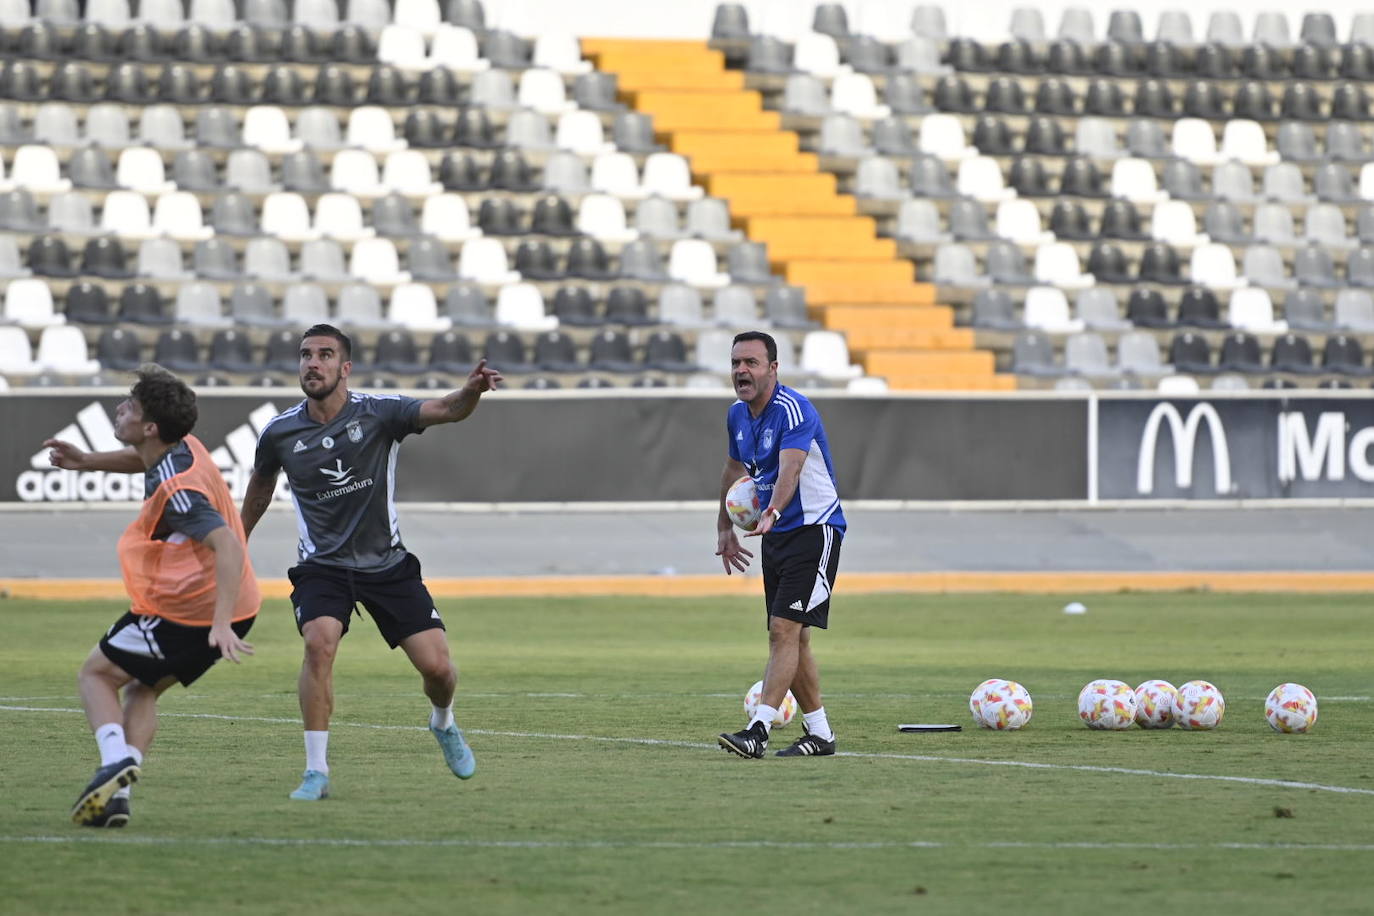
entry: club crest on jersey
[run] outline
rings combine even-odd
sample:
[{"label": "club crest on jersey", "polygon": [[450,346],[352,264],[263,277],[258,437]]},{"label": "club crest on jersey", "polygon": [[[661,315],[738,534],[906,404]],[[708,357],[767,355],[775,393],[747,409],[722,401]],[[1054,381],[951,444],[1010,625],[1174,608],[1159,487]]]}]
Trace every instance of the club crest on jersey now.
[{"label": "club crest on jersey", "polygon": [[775,431],[771,426],[763,431],[759,441],[759,448],[764,451],[769,451],[773,447]]},{"label": "club crest on jersey", "polygon": [[361,442],[363,435],[360,424],[357,420],[351,420],[347,423],[346,428],[348,439],[352,442],[357,443]]}]

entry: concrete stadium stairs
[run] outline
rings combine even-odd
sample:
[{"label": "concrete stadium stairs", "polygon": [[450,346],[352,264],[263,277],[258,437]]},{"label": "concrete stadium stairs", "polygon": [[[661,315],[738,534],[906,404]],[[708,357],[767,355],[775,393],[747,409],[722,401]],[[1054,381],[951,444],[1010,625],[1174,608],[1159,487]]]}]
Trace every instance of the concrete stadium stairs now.
[{"label": "concrete stadium stairs", "polygon": [[855,199],[838,193],[836,176],[821,171],[816,155],[800,151],[797,134],[782,130],[780,114],[764,109],[761,94],[744,88],[744,74],[726,69],[724,55],[702,42],[582,38],[582,50],[601,70],[616,73],[623,97],[637,110],[652,115],[656,129],[673,151],[689,158],[695,178],[710,194],[727,200],[734,219],[752,240],[766,242],[774,269],[789,283],[805,287],[812,315],[827,328],[845,332],[852,358],[862,363],[867,374],[885,377],[896,390],[1014,390],[1015,376],[995,374],[993,352],[975,349],[972,329],[954,327],[952,308],[935,303],[935,286],[916,281],[914,263],[898,255],[894,240],[878,237],[873,218],[858,215]]}]

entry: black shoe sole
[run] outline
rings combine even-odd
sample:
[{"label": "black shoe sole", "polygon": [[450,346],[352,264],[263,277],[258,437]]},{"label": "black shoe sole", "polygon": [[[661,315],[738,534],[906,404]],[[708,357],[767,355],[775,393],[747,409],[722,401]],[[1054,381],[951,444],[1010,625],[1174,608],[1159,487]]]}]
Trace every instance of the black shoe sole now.
[{"label": "black shoe sole", "polygon": [[782,757],[796,757],[800,758],[805,757],[816,757],[831,756],[835,755],[835,750],[832,746],[830,749],[811,754],[805,754],[797,752],[791,752],[791,747],[779,751],[773,756]]},{"label": "black shoe sole", "polygon": [[94,820],[83,822],[82,826],[94,828],[107,828],[114,829],[126,827],[130,819],[129,813],[121,813],[112,814],[103,814]]},{"label": "black shoe sole", "polygon": [[114,773],[105,781],[97,785],[90,786],[73,807],[71,814],[72,821],[78,825],[85,825],[102,817],[106,806],[117,790],[133,785],[138,779],[141,769],[136,765],[132,764]]},{"label": "black shoe sole", "polygon": [[737,746],[730,740],[730,736],[722,734],[718,738],[718,744],[726,751],[746,759],[761,759],[766,752],[766,746],[763,752],[756,754],[749,753]]}]

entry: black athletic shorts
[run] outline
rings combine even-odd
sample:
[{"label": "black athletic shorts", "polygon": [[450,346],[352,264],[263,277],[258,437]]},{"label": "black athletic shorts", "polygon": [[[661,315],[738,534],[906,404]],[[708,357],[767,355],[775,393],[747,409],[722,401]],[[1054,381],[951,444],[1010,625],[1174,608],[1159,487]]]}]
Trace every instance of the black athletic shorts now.
[{"label": "black athletic shorts", "polygon": [[[100,640],[99,649],[110,661],[144,684],[154,687],[171,674],[184,686],[193,683],[222,657],[220,650],[209,645],[208,638],[210,627],[179,624],[156,616],[136,615],[131,611],[125,613]],[[241,637],[246,636],[256,618],[248,618],[231,624],[232,630]]]},{"label": "black athletic shorts", "polygon": [[831,525],[807,525],[790,531],[765,534],[762,539],[762,568],[768,617],[776,616],[821,628],[827,628],[831,591],[838,570],[842,533]]},{"label": "black athletic shorts", "polygon": [[344,634],[348,631],[350,617],[359,602],[369,612],[387,643],[393,650],[405,638],[429,628],[445,629],[430,594],[422,579],[420,561],[408,552],[405,558],[392,567],[378,572],[358,572],[349,568],[307,563],[294,566],[287,572],[293,588],[290,598],[299,632],[305,623],[318,617],[332,617],[342,622]]}]

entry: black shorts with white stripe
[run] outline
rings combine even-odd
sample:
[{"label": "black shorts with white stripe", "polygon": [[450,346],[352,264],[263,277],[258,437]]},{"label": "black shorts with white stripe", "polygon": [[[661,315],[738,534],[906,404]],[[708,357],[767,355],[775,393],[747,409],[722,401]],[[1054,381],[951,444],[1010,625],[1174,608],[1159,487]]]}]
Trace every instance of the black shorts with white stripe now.
[{"label": "black shorts with white stripe", "polygon": [[776,616],[821,628],[827,628],[831,592],[838,570],[842,533],[830,525],[805,525],[785,532],[769,533],[763,537],[761,565],[763,573],[766,605],[768,617]]},{"label": "black shorts with white stripe", "polygon": [[[222,657],[219,649],[210,646],[208,640],[210,626],[188,626],[157,617],[126,612],[107,632],[100,641],[99,648],[104,655],[128,674],[150,687],[155,686],[170,675],[184,685],[193,683]],[[232,623],[231,628],[241,637],[245,636],[254,624],[255,617]]]}]

